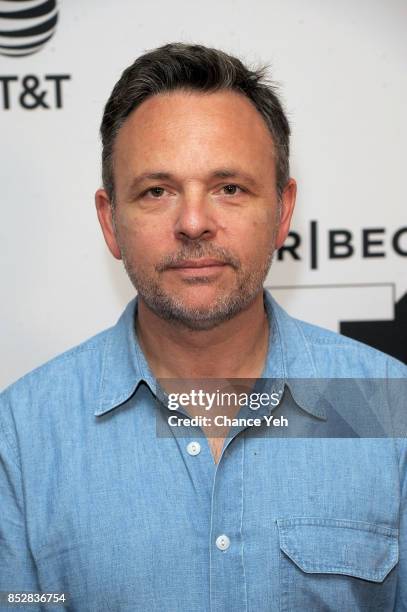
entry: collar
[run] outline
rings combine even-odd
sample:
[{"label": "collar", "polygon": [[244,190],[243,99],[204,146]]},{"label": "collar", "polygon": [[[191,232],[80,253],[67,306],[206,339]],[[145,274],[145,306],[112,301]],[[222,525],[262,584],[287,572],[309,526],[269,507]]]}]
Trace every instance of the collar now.
[{"label": "collar", "polygon": [[[320,387],[315,366],[309,346],[298,321],[289,316],[277,303],[267,290],[264,290],[264,301],[270,328],[268,352],[261,379],[271,379],[278,384],[287,385],[296,403],[305,411],[319,418],[326,418]],[[108,330],[103,352],[99,398],[95,416],[100,416],[121,405],[131,397],[142,382],[146,383],[154,393],[157,386],[155,378],[150,369],[139,344],[135,329],[134,323],[137,312],[137,297],[130,301],[115,326]],[[315,379],[311,384],[303,384],[302,379]]]},{"label": "collar", "polygon": [[151,389],[155,389],[155,379],[149,367],[139,344],[135,329],[134,323],[137,310],[137,297],[131,300],[128,304],[115,326],[108,330],[103,353],[99,398],[97,408],[94,412],[95,416],[100,416],[124,403],[134,394],[141,382],[148,384]]}]

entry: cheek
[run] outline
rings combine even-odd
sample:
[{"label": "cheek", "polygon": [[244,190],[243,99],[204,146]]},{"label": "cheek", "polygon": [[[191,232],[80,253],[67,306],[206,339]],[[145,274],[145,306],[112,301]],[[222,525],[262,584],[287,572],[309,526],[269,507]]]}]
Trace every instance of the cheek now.
[{"label": "cheek", "polygon": [[162,224],[143,221],[138,222],[134,220],[130,223],[123,223],[120,228],[117,228],[117,234],[119,245],[125,252],[127,259],[135,263],[141,267],[153,267],[162,257],[168,253],[168,237],[166,238],[164,234]]},{"label": "cheek", "polygon": [[271,246],[274,242],[277,230],[276,215],[273,209],[269,208],[258,218],[253,221],[251,231],[252,239],[259,252],[259,256],[269,252]]},{"label": "cheek", "polygon": [[272,211],[260,211],[258,215],[254,218],[246,219],[241,218],[234,226],[225,227],[225,233],[228,237],[228,241],[231,249],[238,254],[242,261],[262,261],[268,254],[273,241],[276,228]]}]

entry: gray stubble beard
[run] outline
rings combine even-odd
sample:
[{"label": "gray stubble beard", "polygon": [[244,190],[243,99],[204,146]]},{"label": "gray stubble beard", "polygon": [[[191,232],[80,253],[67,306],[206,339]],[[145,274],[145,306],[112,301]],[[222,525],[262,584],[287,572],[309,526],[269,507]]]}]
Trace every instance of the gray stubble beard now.
[{"label": "gray stubble beard", "polygon": [[[177,326],[194,331],[208,331],[231,319],[241,312],[247,309],[257,296],[259,292],[263,290],[263,284],[271,265],[274,251],[274,240],[263,267],[254,273],[239,274],[241,267],[237,272],[237,287],[228,294],[218,296],[209,308],[192,308],[185,306],[181,300],[175,296],[163,291],[159,283],[152,279],[147,278],[132,267],[127,258],[125,250],[121,248],[121,253],[125,269],[139,296],[154,313],[161,318]],[[199,284],[212,281],[201,277],[200,279],[189,279],[189,284]]]}]

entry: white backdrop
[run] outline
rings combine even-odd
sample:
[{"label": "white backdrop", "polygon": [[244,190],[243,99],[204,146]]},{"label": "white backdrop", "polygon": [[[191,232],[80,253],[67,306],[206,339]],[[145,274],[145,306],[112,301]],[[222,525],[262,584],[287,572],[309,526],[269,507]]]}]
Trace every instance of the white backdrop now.
[{"label": "white backdrop", "polygon": [[[1,277],[2,281],[0,387],[4,387],[29,370],[113,323],[135,293],[120,264],[110,257],[99,229],[93,201],[94,190],[100,185],[100,146],[98,131],[104,104],[122,70],[144,51],[171,41],[194,42],[219,47],[251,63],[270,63],[272,77],[280,83],[292,130],[292,175],[298,180],[299,190],[293,228],[301,237],[300,260],[293,260],[287,252],[284,261],[274,261],[266,284],[275,286],[274,295],[294,315],[338,331],[340,320],[393,319],[395,302],[407,291],[407,256],[396,253],[392,245],[393,233],[407,226],[405,189],[407,81],[407,3],[403,0],[255,0],[155,1],[59,0],[59,19],[52,39],[37,53],[23,57],[0,56],[0,77],[14,76],[18,79],[9,82],[9,108],[5,108],[4,79],[0,84]],[[328,231],[346,229],[352,233],[354,255],[344,259],[328,258]],[[49,107],[23,108],[20,96],[24,89],[23,77],[36,75]],[[362,229],[383,229],[370,237],[383,243],[369,248],[371,252],[383,251],[384,257],[362,257]],[[314,219],[318,225],[318,266],[312,270],[310,259],[310,222]],[[61,108],[55,108],[55,80],[44,78],[51,75],[70,75],[61,84]],[[398,249],[407,254],[407,231],[399,233]],[[10,2],[0,0],[0,11],[9,10]],[[34,0],[26,4],[38,5],[44,0]]]}]

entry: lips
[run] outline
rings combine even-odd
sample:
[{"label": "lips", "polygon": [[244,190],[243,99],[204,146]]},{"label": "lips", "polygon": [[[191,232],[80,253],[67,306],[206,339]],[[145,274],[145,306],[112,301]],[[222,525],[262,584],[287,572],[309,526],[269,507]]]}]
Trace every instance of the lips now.
[{"label": "lips", "polygon": [[169,267],[177,269],[194,269],[215,267],[226,266],[225,262],[213,259],[201,259],[197,260],[185,260],[178,263]]},{"label": "lips", "polygon": [[206,258],[204,259],[184,260],[166,268],[171,272],[180,276],[189,282],[202,282],[207,283],[219,277],[228,266],[225,262],[211,258]]}]

